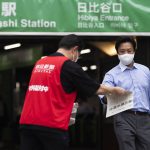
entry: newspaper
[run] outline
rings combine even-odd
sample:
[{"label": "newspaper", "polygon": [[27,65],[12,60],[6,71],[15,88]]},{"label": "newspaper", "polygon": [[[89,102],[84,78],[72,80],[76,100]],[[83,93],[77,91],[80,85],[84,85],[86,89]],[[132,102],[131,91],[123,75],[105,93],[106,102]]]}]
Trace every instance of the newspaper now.
[{"label": "newspaper", "polygon": [[114,115],[129,109],[132,109],[133,107],[133,96],[132,92],[127,91],[129,92],[127,92],[123,95],[117,95],[113,94],[105,96],[107,97],[107,107],[106,114],[106,118]]},{"label": "newspaper", "polygon": [[75,120],[78,107],[78,103],[74,103],[71,115],[70,119],[69,126],[75,124]]}]

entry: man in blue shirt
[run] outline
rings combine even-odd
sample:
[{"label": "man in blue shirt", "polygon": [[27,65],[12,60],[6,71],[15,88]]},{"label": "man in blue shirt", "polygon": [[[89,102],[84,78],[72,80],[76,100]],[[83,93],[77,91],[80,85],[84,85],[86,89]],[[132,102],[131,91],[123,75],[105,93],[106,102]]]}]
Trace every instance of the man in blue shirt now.
[{"label": "man in blue shirt", "polygon": [[120,61],[120,63],[112,69],[106,73],[105,78],[104,76],[103,84],[111,86],[118,86],[123,88],[126,90],[133,92],[134,100],[134,106],[132,110],[128,110],[118,114],[114,116],[114,126],[115,132],[119,145],[120,150],[150,150],[150,73],[149,69],[145,66],[134,62],[134,56],[136,47],[136,43],[133,38],[129,37],[120,37],[116,42],[115,47],[117,51],[118,57]]}]

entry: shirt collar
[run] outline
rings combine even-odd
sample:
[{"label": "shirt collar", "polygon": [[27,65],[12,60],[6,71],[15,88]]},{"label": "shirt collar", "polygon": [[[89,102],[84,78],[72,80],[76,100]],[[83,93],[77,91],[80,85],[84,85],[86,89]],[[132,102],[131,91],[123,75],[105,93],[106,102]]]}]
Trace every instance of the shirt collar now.
[{"label": "shirt collar", "polygon": [[137,68],[137,64],[135,63],[134,63],[132,68],[128,68],[130,67],[123,65],[120,61],[119,66],[122,72],[126,70],[126,69],[130,69]]},{"label": "shirt collar", "polygon": [[61,53],[59,52],[55,52],[51,54],[49,55],[51,56],[65,56]]}]

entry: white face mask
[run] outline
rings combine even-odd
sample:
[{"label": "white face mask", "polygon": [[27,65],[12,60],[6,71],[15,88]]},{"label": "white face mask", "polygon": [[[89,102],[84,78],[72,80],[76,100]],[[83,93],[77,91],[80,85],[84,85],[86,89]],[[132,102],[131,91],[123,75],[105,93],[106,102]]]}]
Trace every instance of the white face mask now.
[{"label": "white face mask", "polygon": [[120,61],[123,65],[128,65],[132,63],[134,58],[134,54],[124,54],[122,55],[118,55],[118,57]]},{"label": "white face mask", "polygon": [[77,55],[76,59],[74,55],[73,56],[73,61],[76,62],[78,61],[79,57]]},{"label": "white face mask", "polygon": [[[72,54],[72,61],[77,62],[79,58],[79,56],[80,55],[76,54],[76,58],[75,59],[75,54]],[[77,50],[76,53],[78,53]]]}]

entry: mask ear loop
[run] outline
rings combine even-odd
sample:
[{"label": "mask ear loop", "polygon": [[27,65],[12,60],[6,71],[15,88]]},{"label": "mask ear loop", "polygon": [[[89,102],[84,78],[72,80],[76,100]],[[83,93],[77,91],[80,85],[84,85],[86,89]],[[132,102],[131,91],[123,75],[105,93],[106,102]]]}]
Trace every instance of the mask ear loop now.
[{"label": "mask ear loop", "polygon": [[74,61],[74,54],[72,54],[72,61]]},{"label": "mask ear loop", "polygon": [[75,60],[76,63],[79,59],[79,52],[77,50],[76,54],[77,52],[77,56]]}]

